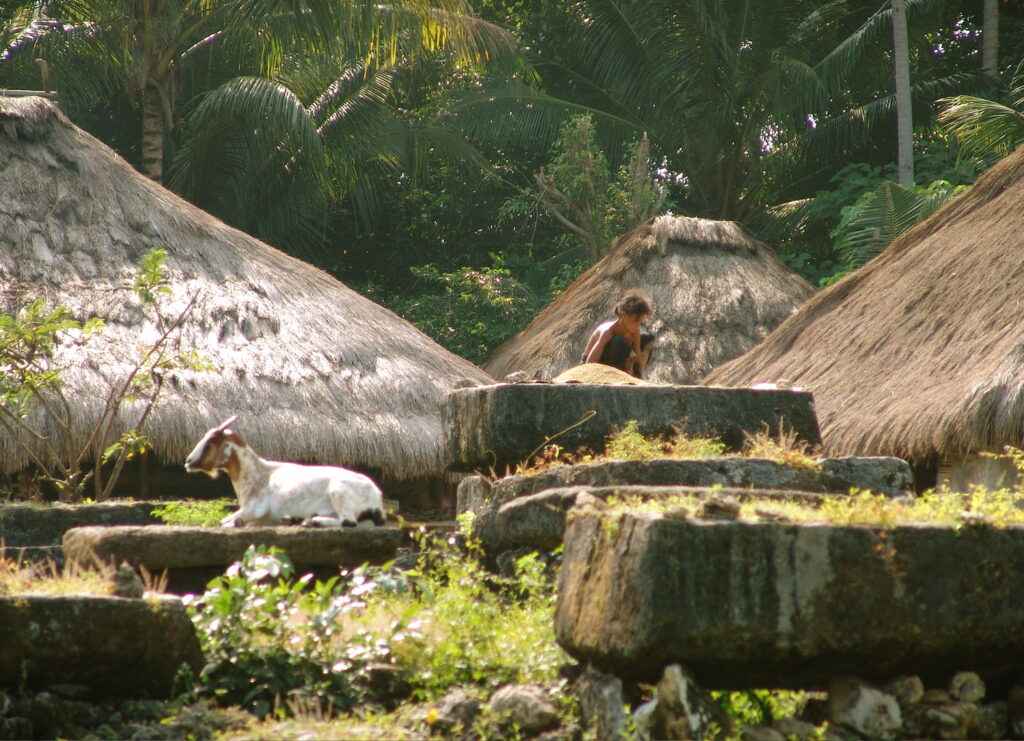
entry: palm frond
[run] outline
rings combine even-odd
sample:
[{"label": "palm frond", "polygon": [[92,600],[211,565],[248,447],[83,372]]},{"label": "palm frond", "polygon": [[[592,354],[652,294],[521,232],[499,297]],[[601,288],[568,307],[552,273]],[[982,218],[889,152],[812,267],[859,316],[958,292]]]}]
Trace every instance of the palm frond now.
[{"label": "palm frond", "polygon": [[881,252],[899,235],[926,218],[943,204],[963,191],[965,186],[954,187],[944,181],[938,181],[927,188],[906,186],[890,181],[884,181],[873,191],[864,195],[853,208],[852,214],[842,226],[835,246],[837,251],[851,268],[858,267]]}]

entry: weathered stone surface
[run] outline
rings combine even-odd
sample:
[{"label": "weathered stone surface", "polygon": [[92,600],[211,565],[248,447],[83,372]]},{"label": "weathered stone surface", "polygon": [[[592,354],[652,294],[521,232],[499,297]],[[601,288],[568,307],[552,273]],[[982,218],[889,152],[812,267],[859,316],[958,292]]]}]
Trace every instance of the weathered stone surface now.
[{"label": "weathered stone surface", "polygon": [[653,681],[669,662],[685,663],[703,686],[741,689],[747,687],[821,687],[830,676],[847,673],[878,682],[903,674],[917,673],[927,682],[942,684],[967,663],[985,679],[1012,676],[1024,665],[1024,633],[1019,628],[1024,605],[1024,528],[952,528],[921,525],[882,530],[869,527],[684,520],[653,514],[578,511],[568,519],[555,620],[557,641],[576,659],[622,677]]},{"label": "weathered stone surface", "polygon": [[0,685],[11,688],[45,689],[53,685],[79,684],[87,687],[91,697],[169,697],[174,676],[183,662],[198,670],[202,657],[193,626],[179,598],[163,595],[135,599],[90,595],[32,595],[0,596]]},{"label": "weathered stone surface", "polygon": [[187,573],[170,586],[173,590],[194,589],[196,580],[202,584],[215,572],[240,559],[250,544],[280,547],[299,570],[320,567],[355,566],[364,563],[383,563],[393,558],[406,537],[402,530],[390,527],[315,528],[296,526],[276,527],[211,528],[153,525],[72,528],[65,535],[63,544],[67,560],[88,567],[100,563],[117,566],[126,561],[155,573],[170,569],[173,583],[175,572],[196,571],[196,579],[187,578]]},{"label": "weathered stone surface", "polygon": [[[731,497],[740,502],[755,499],[796,500],[814,505],[821,501],[823,495],[804,492],[756,489],[723,488],[714,490],[706,487],[621,485],[593,487],[581,486],[559,487],[512,499],[494,509],[486,509],[474,522],[474,535],[488,551],[495,552],[522,546],[551,550],[562,544],[567,514],[573,507],[589,498],[603,501],[613,498],[634,498],[644,501],[664,501],[676,498],[691,498],[703,500],[711,496]],[[689,516],[701,515],[695,511]]]},{"label": "weathered stone surface", "polygon": [[772,496],[766,490],[779,490],[784,498],[803,497],[806,501],[814,500],[813,493],[846,493],[852,488],[867,489],[888,495],[900,495],[912,486],[912,472],[906,461],[889,457],[823,459],[820,470],[795,469],[773,460],[739,457],[687,460],[661,459],[646,461],[611,461],[594,464],[556,466],[528,476],[522,474],[504,477],[491,484],[481,476],[465,477],[458,489],[458,512],[475,512],[474,534],[490,551],[524,545],[551,549],[560,544],[565,512],[573,505],[575,493],[591,486],[593,495],[603,498],[615,491],[648,498],[677,495],[695,487],[721,486],[723,493],[733,494],[742,500],[751,494],[737,489],[755,489],[758,496]]},{"label": "weathered stone surface", "polygon": [[779,431],[780,424],[812,445],[822,442],[810,392],[691,386],[622,386],[602,384],[538,384],[501,384],[455,390],[441,402],[449,468],[461,471],[499,471],[526,462],[548,439],[570,450],[585,446],[596,452],[603,452],[606,436],[633,419],[638,421],[640,432],[646,435],[665,435],[678,428],[692,437],[718,437],[733,450],[742,447],[746,434],[757,434],[766,424],[773,433]]},{"label": "weathered stone surface", "polygon": [[89,504],[9,504],[0,506],[0,539],[4,548],[10,550],[30,546],[59,546],[66,531],[73,527],[92,525],[131,524],[145,524],[159,522],[151,514],[152,510],[166,503],[159,501],[119,501]]}]

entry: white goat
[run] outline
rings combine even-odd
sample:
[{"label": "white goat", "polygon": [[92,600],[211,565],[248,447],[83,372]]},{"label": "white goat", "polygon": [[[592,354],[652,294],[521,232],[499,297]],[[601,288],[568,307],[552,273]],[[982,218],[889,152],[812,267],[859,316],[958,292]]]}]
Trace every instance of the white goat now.
[{"label": "white goat", "polygon": [[188,472],[203,472],[215,479],[222,470],[230,477],[240,505],[239,510],[221,520],[221,526],[236,526],[240,524],[278,524],[297,520],[307,525],[355,525],[367,518],[377,525],[384,523],[383,495],[380,489],[369,477],[346,468],[265,460],[255,453],[238,433],[229,427],[237,418],[236,414],[207,433],[186,458],[185,467]]}]

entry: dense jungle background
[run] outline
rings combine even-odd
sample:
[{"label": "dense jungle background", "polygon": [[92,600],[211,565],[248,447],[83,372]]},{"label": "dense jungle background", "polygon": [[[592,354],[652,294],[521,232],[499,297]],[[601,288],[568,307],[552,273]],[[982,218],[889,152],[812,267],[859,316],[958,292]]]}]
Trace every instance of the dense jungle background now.
[{"label": "dense jungle background", "polygon": [[594,0],[403,0],[384,6],[348,0],[4,0],[0,17],[0,89],[55,90],[66,114],[150,176],[226,222],[320,267],[414,323],[451,350],[479,364],[605,250],[615,237],[658,212],[738,221],[811,282],[821,286],[862,265],[898,234],[938,207],[1024,138],[1024,4],[998,0]]}]

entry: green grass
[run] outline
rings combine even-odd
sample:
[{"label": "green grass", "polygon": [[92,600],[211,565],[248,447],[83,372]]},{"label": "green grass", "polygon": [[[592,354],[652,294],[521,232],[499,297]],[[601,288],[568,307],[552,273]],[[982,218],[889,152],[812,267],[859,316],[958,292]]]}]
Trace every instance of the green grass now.
[{"label": "green grass", "polygon": [[200,500],[170,502],[154,509],[151,514],[158,519],[169,525],[184,526],[201,526],[208,527],[217,526],[221,520],[231,511],[235,503],[226,499]]}]

